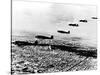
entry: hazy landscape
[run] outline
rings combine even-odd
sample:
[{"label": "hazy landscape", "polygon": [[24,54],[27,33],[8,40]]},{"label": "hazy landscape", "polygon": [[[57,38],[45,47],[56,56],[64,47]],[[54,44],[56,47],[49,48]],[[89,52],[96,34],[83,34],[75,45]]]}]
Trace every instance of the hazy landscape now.
[{"label": "hazy landscape", "polygon": [[[96,70],[97,68],[97,51],[96,47],[86,45],[81,43],[81,41],[82,39],[77,38],[73,38],[69,40],[68,38],[65,40],[60,37],[58,38],[60,39],[46,40],[39,40],[39,44],[37,45],[21,45],[19,46],[14,44],[15,41],[28,41],[30,43],[34,43],[35,41],[35,37],[34,39],[35,34],[34,33],[33,37],[28,35],[29,36],[12,36],[12,74],[19,74],[17,75],[23,74],[40,73],[44,73],[59,72],[74,71],[91,70]],[[51,45],[51,49],[50,49],[48,45]]]}]

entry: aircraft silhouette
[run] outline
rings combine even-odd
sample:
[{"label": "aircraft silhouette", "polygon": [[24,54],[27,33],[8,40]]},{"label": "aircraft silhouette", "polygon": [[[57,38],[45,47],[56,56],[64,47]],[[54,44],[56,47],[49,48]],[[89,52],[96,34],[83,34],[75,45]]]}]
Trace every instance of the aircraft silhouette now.
[{"label": "aircraft silhouette", "polygon": [[33,44],[31,43],[30,43],[27,41],[16,41],[12,43],[19,46],[31,45]]},{"label": "aircraft silhouette", "polygon": [[37,35],[36,37],[35,35],[35,38],[40,39],[53,39],[54,38],[52,34],[51,37],[41,35]]},{"label": "aircraft silhouette", "polygon": [[89,22],[86,20],[79,20],[79,22]]},{"label": "aircraft silhouette", "polygon": [[73,26],[78,27],[80,25],[76,24],[69,24],[69,26]]},{"label": "aircraft silhouette", "polygon": [[70,31],[65,32],[67,31],[65,31],[59,30],[56,32],[66,34],[70,34]]},{"label": "aircraft silhouette", "polygon": [[[38,35],[34,37],[41,40],[48,39],[54,39],[54,36],[52,34],[51,37],[46,36],[42,35]],[[48,49],[52,50],[51,49],[51,45],[48,45]],[[38,43],[37,39],[34,43],[37,45]],[[51,41],[52,43],[52,40]]]},{"label": "aircraft silhouette", "polygon": [[92,17],[92,19],[99,19],[96,17]]}]

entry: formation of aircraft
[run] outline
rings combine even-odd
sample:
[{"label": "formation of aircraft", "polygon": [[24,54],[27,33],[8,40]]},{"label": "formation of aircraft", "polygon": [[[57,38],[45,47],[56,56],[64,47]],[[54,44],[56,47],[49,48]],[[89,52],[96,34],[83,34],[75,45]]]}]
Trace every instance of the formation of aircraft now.
[{"label": "formation of aircraft", "polygon": [[[39,35],[35,36],[35,38],[40,39],[54,39],[53,35],[51,35],[51,37],[46,36],[42,35]],[[56,31],[59,33],[66,34],[70,34],[70,31],[58,30]],[[78,27],[79,25],[80,24],[72,23],[67,25],[70,25],[68,26]],[[81,20],[78,21],[81,22],[87,23],[89,21],[85,19],[81,19]],[[99,19],[96,17],[90,17],[93,19]]]}]

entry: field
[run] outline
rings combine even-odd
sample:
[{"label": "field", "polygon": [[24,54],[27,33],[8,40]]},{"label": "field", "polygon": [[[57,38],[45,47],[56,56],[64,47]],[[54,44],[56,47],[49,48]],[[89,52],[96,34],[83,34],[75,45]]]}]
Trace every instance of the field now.
[{"label": "field", "polygon": [[80,43],[82,41],[77,41],[76,39],[72,40],[63,40],[59,39],[47,40],[38,40],[39,43],[36,46],[34,43],[35,41],[36,40],[28,37],[26,39],[24,36],[18,37],[20,36],[15,36],[13,37],[12,38],[12,42],[19,41],[27,41],[32,44],[30,45],[22,45],[20,46],[16,44],[12,43],[12,53],[11,59],[12,57],[11,66],[11,73],[14,75],[28,74],[43,73],[61,72],[72,71],[77,71],[92,70],[96,70],[97,68],[97,49],[94,47],[89,46],[85,45],[84,45]]}]

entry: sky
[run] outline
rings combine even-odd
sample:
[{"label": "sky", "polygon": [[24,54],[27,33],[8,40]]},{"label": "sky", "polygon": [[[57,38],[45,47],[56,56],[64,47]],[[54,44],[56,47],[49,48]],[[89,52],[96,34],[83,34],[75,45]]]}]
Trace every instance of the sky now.
[{"label": "sky", "polygon": [[[42,32],[51,33],[57,35],[64,35],[56,32],[58,31],[56,30],[63,30],[67,31],[70,30],[71,32],[71,34],[67,36],[69,36],[82,37],[87,39],[96,40],[97,36],[96,38],[97,32],[97,24],[96,20],[91,19],[92,16],[97,16],[97,11],[96,13],[97,9],[96,6],[83,5],[73,4],[75,5],[69,4],[62,4],[54,3],[40,2],[36,2],[21,0],[22,1],[13,0],[12,9],[12,29],[13,33],[15,31],[21,31],[38,32]],[[78,23],[79,25],[79,27],[71,27],[67,25],[70,23]],[[85,19],[89,21],[86,23],[80,23],[79,21],[81,19]]]}]

